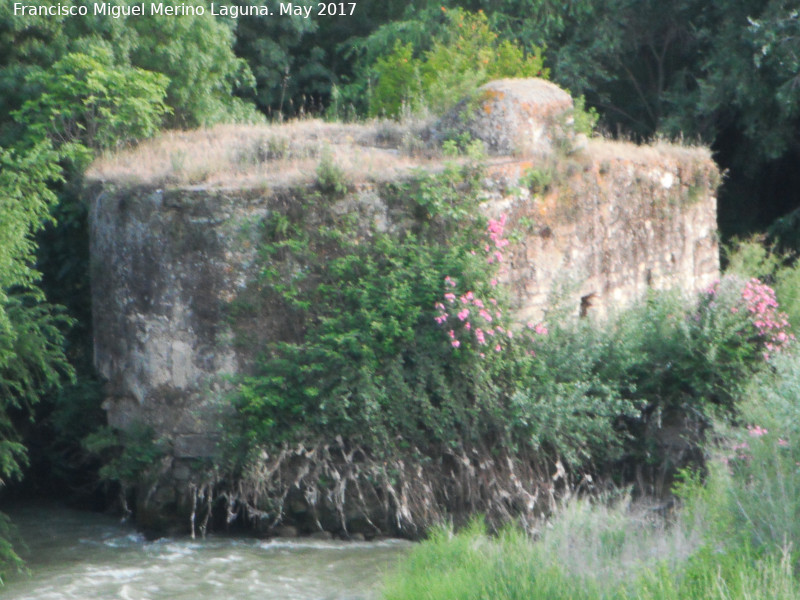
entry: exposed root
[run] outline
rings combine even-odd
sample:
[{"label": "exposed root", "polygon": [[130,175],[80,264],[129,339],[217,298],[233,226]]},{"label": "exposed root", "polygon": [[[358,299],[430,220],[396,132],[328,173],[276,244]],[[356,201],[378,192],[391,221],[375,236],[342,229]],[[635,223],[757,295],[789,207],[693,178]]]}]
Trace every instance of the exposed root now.
[{"label": "exposed root", "polygon": [[196,539],[196,531],[198,511],[201,511],[202,515],[198,529],[199,529],[201,537],[205,538],[207,531],[208,523],[213,511],[213,502],[215,497],[214,488],[214,483],[211,481],[207,481],[200,484],[190,484],[190,492],[192,501],[192,505],[190,518],[191,534],[192,539]]},{"label": "exposed root", "polygon": [[273,528],[285,520],[310,528],[338,532],[347,538],[356,529],[361,533],[387,533],[417,538],[433,525],[451,521],[462,522],[477,512],[484,514],[491,529],[515,519],[530,530],[535,522],[555,508],[557,496],[569,487],[563,467],[557,461],[554,476],[538,461],[514,455],[506,450],[494,451],[478,447],[441,450],[428,456],[414,448],[401,458],[377,459],[360,445],[348,445],[338,436],[334,444],[285,446],[274,455],[263,452],[233,489],[225,493],[229,521],[242,512],[249,520],[268,521],[268,528]]}]

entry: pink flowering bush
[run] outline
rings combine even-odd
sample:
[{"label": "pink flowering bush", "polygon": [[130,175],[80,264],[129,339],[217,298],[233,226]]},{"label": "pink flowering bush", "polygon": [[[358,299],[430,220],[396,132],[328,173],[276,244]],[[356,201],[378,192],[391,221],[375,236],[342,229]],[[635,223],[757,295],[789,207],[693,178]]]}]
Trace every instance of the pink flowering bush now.
[{"label": "pink flowering bush", "polygon": [[[510,242],[503,236],[507,215],[503,215],[498,219],[489,219],[486,230],[488,241],[480,248],[480,254],[484,256],[490,285],[485,286],[485,277],[481,290],[464,289],[458,278],[448,275],[444,277],[442,299],[434,304],[435,314],[434,321],[446,330],[452,347],[457,348],[463,347],[478,348],[481,357],[485,357],[485,347],[490,348],[495,352],[501,352],[513,337],[507,318],[502,309],[497,297],[498,276],[504,256],[502,251]],[[470,256],[479,256],[478,251],[474,248],[470,250]]]},{"label": "pink flowering bush", "polygon": [[[742,291],[741,296],[746,305],[746,309],[755,331],[755,335],[760,339],[764,346],[766,359],[784,349],[796,338],[789,331],[789,322],[786,314],[778,311],[778,304],[774,290],[754,277],[746,283]],[[730,309],[735,312],[736,307]]]},{"label": "pink flowering bush", "polygon": [[741,360],[749,361],[761,359],[767,360],[789,347],[795,338],[790,329],[790,325],[786,314],[780,310],[774,289],[754,277],[746,281],[734,276],[727,276],[709,287],[701,300],[698,311],[694,317],[704,335],[708,336],[717,345],[724,344],[726,352],[739,352]]},{"label": "pink flowering bush", "polygon": [[[237,419],[230,433],[232,447],[253,448],[256,442],[271,445],[323,439],[336,435],[369,449],[375,456],[484,443],[491,431],[495,442],[509,448],[519,446],[512,438],[506,401],[516,384],[513,357],[508,348],[514,336],[509,327],[498,280],[508,242],[504,233],[506,217],[486,222],[476,216],[478,177],[472,168],[448,167],[441,175],[423,174],[418,181],[396,185],[393,208],[409,227],[387,233],[358,231],[356,220],[334,227],[303,228],[304,209],[271,216],[265,227],[263,279],[248,298],[247,310],[262,303],[266,314],[280,313],[285,339],[259,345],[247,323],[238,330],[258,357],[251,376],[241,378],[235,400]],[[327,205],[317,202],[313,211],[322,212]],[[333,216],[324,223],[341,222]]]}]

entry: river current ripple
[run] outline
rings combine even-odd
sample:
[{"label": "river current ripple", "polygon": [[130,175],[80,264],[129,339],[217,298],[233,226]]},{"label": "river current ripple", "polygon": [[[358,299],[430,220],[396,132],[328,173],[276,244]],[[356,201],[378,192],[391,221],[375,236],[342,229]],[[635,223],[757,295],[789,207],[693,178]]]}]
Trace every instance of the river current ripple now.
[{"label": "river current ripple", "polygon": [[204,540],[166,539],[147,541],[131,527],[108,516],[51,507],[28,507],[7,511],[27,547],[22,553],[31,575],[10,575],[0,593],[3,599],[47,600],[90,599],[153,600],[209,600],[218,598],[236,600],[373,600],[378,599],[383,576],[411,546],[405,541],[351,542],[306,540],[302,538],[265,540],[212,536]]}]

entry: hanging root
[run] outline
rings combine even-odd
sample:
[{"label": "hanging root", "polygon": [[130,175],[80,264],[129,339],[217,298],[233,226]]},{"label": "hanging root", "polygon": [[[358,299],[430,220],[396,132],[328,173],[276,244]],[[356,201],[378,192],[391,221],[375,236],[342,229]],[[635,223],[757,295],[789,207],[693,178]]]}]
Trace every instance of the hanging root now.
[{"label": "hanging root", "polygon": [[559,490],[569,489],[566,473],[559,462],[547,469],[541,462],[502,451],[498,452],[479,447],[440,450],[431,457],[414,448],[402,457],[377,459],[361,446],[345,443],[339,436],[333,444],[285,446],[271,456],[264,450],[233,489],[225,492],[229,523],[241,512],[250,520],[267,521],[270,529],[287,520],[311,529],[335,531],[348,538],[355,524],[361,533],[385,533],[419,538],[430,526],[450,521],[461,522],[478,513],[484,514],[492,529],[516,519],[529,530],[539,518],[553,510]]},{"label": "hanging root", "polygon": [[[208,524],[213,512],[213,503],[217,496],[215,489],[215,479],[211,479],[198,484],[193,483],[189,484],[189,492],[191,500],[190,526],[191,538],[196,539],[197,532],[199,529],[200,537],[205,538],[208,528]],[[198,513],[200,513],[199,524],[198,523]]]}]

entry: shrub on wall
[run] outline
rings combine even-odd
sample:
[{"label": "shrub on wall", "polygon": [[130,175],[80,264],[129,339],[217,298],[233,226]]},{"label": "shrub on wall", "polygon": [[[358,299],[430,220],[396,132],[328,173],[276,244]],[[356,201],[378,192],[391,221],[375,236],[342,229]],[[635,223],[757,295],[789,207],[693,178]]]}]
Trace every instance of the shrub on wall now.
[{"label": "shrub on wall", "polygon": [[[245,484],[238,498],[279,518],[290,487],[304,492],[306,499],[335,498],[344,528],[347,493],[379,502],[404,526],[424,525],[441,518],[448,509],[489,511],[491,519],[533,510],[542,485],[550,490],[548,469],[558,464],[569,473],[607,474],[617,463],[646,463],[673,470],[681,464],[653,439],[665,415],[680,415],[697,444],[714,411],[734,412],[739,387],[770,358],[793,342],[771,289],[758,281],[728,277],[693,300],[676,294],[654,293],[639,305],[604,324],[553,311],[545,323],[512,324],[498,278],[507,260],[507,218],[483,219],[478,209],[481,168],[451,164],[440,174],[422,174],[410,182],[386,185],[381,192],[389,214],[383,224],[341,186],[303,190],[264,220],[258,278],[230,308],[235,331],[253,357],[249,375],[238,380],[225,442],[230,467]],[[280,324],[280,332],[256,333],[259,310]]]}]

